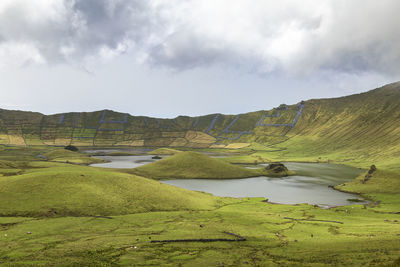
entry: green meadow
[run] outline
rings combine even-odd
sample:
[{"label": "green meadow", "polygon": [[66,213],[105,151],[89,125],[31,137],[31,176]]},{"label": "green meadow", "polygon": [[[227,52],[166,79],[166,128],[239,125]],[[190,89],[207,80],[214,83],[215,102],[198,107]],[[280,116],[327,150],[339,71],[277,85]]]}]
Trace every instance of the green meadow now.
[{"label": "green meadow", "polygon": [[[399,263],[400,243],[400,209],[398,175],[378,169],[367,183],[362,183],[365,172],[353,181],[337,187],[341,190],[362,193],[372,201],[367,205],[355,205],[326,209],[304,204],[294,205],[271,204],[259,198],[242,199],[220,198],[204,193],[190,191],[163,184],[157,181],[117,170],[96,168],[58,161],[59,157],[72,159],[72,153],[54,150],[44,153],[45,147],[39,153],[55,156],[53,160],[36,160],[34,154],[39,152],[34,149],[30,160],[26,149],[2,148],[3,159],[19,153],[27,155],[23,161],[1,161],[1,168],[19,167],[19,174],[4,174],[0,179],[0,262],[6,266],[30,265],[83,266],[111,266],[115,265],[140,266],[222,266],[277,266],[314,266],[337,265],[357,266],[367,264],[373,266],[395,266]],[[223,232],[235,233],[245,237],[247,241],[220,242],[150,243],[154,240],[233,238]],[[86,156],[79,153],[73,153],[79,159]],[[217,159],[225,166],[227,158]]]},{"label": "green meadow", "polygon": [[[86,126],[95,127],[103,112],[84,113],[76,121],[81,130],[72,129],[76,113],[67,113],[62,124],[58,124],[58,115],[46,116],[38,129],[36,124],[43,115],[37,113],[27,114],[15,111],[3,111],[0,118],[0,262],[2,266],[239,266],[400,266],[400,84],[393,84],[366,93],[342,98],[305,101],[303,113],[295,126],[253,126],[261,116],[282,113],[280,117],[266,116],[262,124],[291,122],[298,111],[298,106],[243,114],[234,126],[229,124],[234,116],[222,115],[210,132],[206,132],[215,115],[202,116],[198,118],[178,117],[175,121],[163,120],[161,129],[157,120],[148,118],[146,127],[141,117],[128,117],[124,128],[115,132],[96,130],[82,130]],[[290,162],[318,162],[343,164],[363,169],[363,173],[351,181],[334,187],[338,190],[354,193],[369,200],[368,204],[356,204],[328,209],[306,204],[287,205],[270,203],[264,198],[221,198],[207,193],[191,191],[161,183],[159,180],[182,178],[188,179],[199,178],[225,179],[273,175],[264,169],[248,169],[243,166],[265,163]],[[106,155],[123,156],[132,155],[126,147],[148,148],[145,153],[171,156],[134,169],[111,169],[91,167],[87,165],[104,162],[86,153],[69,151],[62,148],[68,144],[89,147],[125,148],[119,152],[112,152]],[[220,133],[229,126],[231,131],[242,131],[254,127],[252,134],[244,134],[238,139],[217,139]],[[107,120],[121,121],[119,112],[106,111]],[[223,153],[225,157],[211,158],[204,152]],[[223,137],[234,136],[233,132],[223,131]],[[226,241],[200,242],[205,239],[221,239]],[[192,242],[164,242],[168,240],[188,240]]]}]

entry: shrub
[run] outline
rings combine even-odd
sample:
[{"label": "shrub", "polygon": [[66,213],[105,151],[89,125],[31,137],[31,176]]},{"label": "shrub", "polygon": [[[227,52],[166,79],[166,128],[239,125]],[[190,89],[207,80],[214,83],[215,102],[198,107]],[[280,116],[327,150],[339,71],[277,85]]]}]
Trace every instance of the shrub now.
[{"label": "shrub", "polygon": [[76,146],[70,145],[67,146],[63,149],[69,150],[75,152],[77,152],[79,150]]}]

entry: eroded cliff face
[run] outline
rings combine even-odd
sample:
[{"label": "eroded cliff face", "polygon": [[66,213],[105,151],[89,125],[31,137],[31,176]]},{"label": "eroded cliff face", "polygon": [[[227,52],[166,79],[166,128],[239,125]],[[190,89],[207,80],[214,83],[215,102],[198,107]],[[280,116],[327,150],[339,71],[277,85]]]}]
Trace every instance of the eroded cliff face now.
[{"label": "eroded cliff face", "polygon": [[236,115],[213,114],[196,117],[180,116],[173,119],[162,119],[131,115],[107,110],[91,112],[46,115],[31,112],[0,110],[0,144],[23,146],[30,145],[50,145],[63,146],[71,144],[77,146],[187,147],[198,148],[243,148],[251,144],[295,146],[303,144],[315,148],[333,151],[345,149],[361,150],[365,147],[376,146],[387,149],[400,146],[400,83],[395,83],[365,93],[338,98],[303,101],[294,105],[283,105],[268,111],[259,111]]},{"label": "eroded cliff face", "polygon": [[217,147],[242,148],[247,146],[252,142],[256,142],[260,136],[260,142],[267,142],[271,139],[285,140],[286,134],[294,127],[301,116],[304,104],[299,104],[282,109],[275,109],[268,111],[261,111],[237,115],[229,115],[215,114],[197,117],[180,116],[174,119],[162,119],[137,116],[133,116],[108,110],[84,113],[71,113],[51,115],[45,115],[38,113],[4,110],[0,111],[0,144],[24,146],[29,145],[50,145],[63,146],[71,144],[78,146],[126,146],[187,147],[198,148]]}]

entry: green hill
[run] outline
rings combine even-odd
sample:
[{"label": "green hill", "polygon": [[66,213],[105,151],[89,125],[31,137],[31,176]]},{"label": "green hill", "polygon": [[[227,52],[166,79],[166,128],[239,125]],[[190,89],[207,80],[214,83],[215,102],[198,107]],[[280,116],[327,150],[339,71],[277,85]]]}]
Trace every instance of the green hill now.
[{"label": "green hill", "polygon": [[88,155],[77,152],[70,151],[65,149],[55,149],[44,154],[44,155],[48,160],[52,161],[70,163],[78,164],[87,165],[95,163],[100,163],[105,162],[101,159],[95,158]]},{"label": "green hill", "polygon": [[200,153],[194,152],[183,152],[175,155],[134,169],[133,172],[139,175],[156,179],[185,178],[200,178],[223,179],[242,178],[246,177],[261,176],[261,171],[249,169],[243,167],[230,164],[217,159],[212,158]]},{"label": "green hill", "polygon": [[147,154],[154,155],[174,155],[178,153],[179,153],[183,152],[175,149],[167,148],[159,148],[154,150],[153,150],[147,153]]},{"label": "green hill", "polygon": [[67,167],[57,167],[31,170],[21,175],[0,177],[0,216],[37,216],[70,215],[76,216],[93,215],[117,215],[142,212],[155,211],[186,210],[211,209],[217,204],[216,198],[210,195],[182,189],[164,184],[148,179],[129,174],[116,172],[99,170],[91,167],[75,166],[71,165]]},{"label": "green hill", "polygon": [[[400,153],[400,83],[395,83],[369,92],[340,98],[310,100],[305,102],[303,114],[296,125],[287,135],[287,140],[273,144],[266,144],[268,147],[255,148],[261,152],[257,155],[279,159],[283,156],[288,159],[314,161],[335,161],[366,168],[373,164],[377,164],[381,167],[392,169],[399,163],[398,157]],[[273,153],[266,153],[261,151],[277,151]]]},{"label": "green hill", "polygon": [[369,151],[378,149],[381,153],[388,154],[388,149],[392,153],[400,151],[400,141],[399,137],[400,131],[400,83],[398,83],[365,93],[336,99],[310,100],[305,108],[302,119],[293,131],[293,135],[304,137],[302,141],[313,142],[313,149],[329,151],[348,150],[352,150],[356,153],[360,151]]},{"label": "green hill", "polygon": [[0,144],[21,146],[48,145],[64,146],[70,144],[81,146],[169,147],[210,148],[241,148],[253,144],[246,149],[252,149],[256,145],[268,146],[285,143],[285,147],[299,148],[303,150],[306,156],[322,153],[338,153],[347,158],[351,158],[349,151],[354,151],[350,154],[367,153],[371,147],[379,149],[379,153],[385,157],[399,152],[399,135],[400,83],[394,83],[365,93],[331,99],[317,99],[305,101],[294,105],[282,105],[269,111],[265,110],[236,115],[213,114],[197,117],[180,116],[173,119],[161,119],[130,115],[107,110],[92,112],[45,115],[39,113],[4,110],[0,110]]},{"label": "green hill", "polygon": [[[296,266],[399,266],[400,164],[400,83],[395,83],[365,93],[332,99],[315,99],[288,106],[282,105],[274,109],[237,115],[212,114],[193,118],[182,116],[172,119],[160,119],[128,115],[107,110],[87,113],[70,113],[47,116],[39,113],[0,110],[0,265],[52,265],[101,266],[130,265],[246,266],[285,265]],[[370,203],[324,209],[307,204],[285,205],[266,203],[264,198],[238,199],[218,198],[207,194],[176,188],[138,175],[157,179],[180,178],[236,178],[260,175],[263,170],[251,170],[228,163],[257,163],[282,161],[335,162],[371,170],[344,184],[335,186],[339,190],[362,194]],[[81,166],[66,163],[87,164],[91,158],[86,155],[52,148],[72,144],[82,146],[185,147],[181,150],[200,148],[221,152],[236,147],[234,157],[216,159],[194,152],[183,152],[135,169],[113,170]],[[158,240],[201,240],[213,238],[236,238],[230,234],[246,237],[246,242],[222,242],[200,243],[195,242],[149,243]],[[101,218],[81,218],[81,216],[115,215],[112,220]],[[60,216],[60,218],[43,218],[43,216]],[[47,155],[48,161],[37,156]]]}]

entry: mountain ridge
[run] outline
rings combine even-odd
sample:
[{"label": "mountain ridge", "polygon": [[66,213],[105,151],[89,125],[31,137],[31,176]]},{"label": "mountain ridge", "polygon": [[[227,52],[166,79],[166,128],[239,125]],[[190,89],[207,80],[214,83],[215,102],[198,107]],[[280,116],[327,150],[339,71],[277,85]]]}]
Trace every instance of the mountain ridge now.
[{"label": "mountain ridge", "polygon": [[[234,115],[228,115],[217,113],[194,117],[186,116],[178,116],[172,119],[153,118],[146,116],[135,116],[106,109],[90,112],[74,112],[45,115],[41,113],[0,109],[0,144],[25,146],[34,145],[49,145],[60,146],[72,144],[79,146],[178,147],[203,148],[223,148],[233,144],[242,147],[253,144],[260,144],[269,146],[284,143],[300,136],[322,140],[326,139],[322,133],[328,136],[335,137],[332,133],[337,132],[338,136],[345,136],[350,139],[349,132],[359,131],[348,124],[356,124],[367,132],[365,126],[369,124],[369,128],[383,128],[378,125],[383,121],[393,124],[399,122],[398,115],[400,111],[400,83],[396,82],[363,93],[335,98],[312,99],[293,105],[287,105],[283,104],[273,109],[256,111]],[[398,133],[396,129],[388,127],[386,134]],[[346,134],[340,133],[339,129],[347,129]]]},{"label": "mountain ridge", "polygon": [[[128,112],[120,112],[112,109],[106,108],[98,110],[88,111],[80,111],[60,112],[48,114],[45,114],[41,112],[29,110],[22,110],[6,109],[0,107],[0,112],[3,110],[10,111],[34,113],[45,116],[53,116],[72,113],[90,113],[107,111],[116,112],[122,114],[127,114],[131,116],[145,117],[152,118],[161,119],[165,119],[169,120],[171,119],[175,119],[179,117],[200,117],[210,115],[217,115],[217,114],[229,116],[240,115],[246,114],[254,112],[269,111],[267,110],[261,110],[251,111],[235,114],[216,113],[212,113],[195,116],[183,115],[179,115],[175,117],[167,118],[162,118],[154,117],[147,115],[134,115]],[[332,97],[312,98],[304,101],[321,100],[327,100],[338,99],[361,95],[370,93],[374,91],[384,90],[391,86],[395,86],[399,85],[398,90],[400,90],[400,81],[384,84],[383,86],[368,90],[368,91],[341,96],[336,97]],[[287,104],[290,105],[296,105],[294,104]],[[301,102],[300,100],[297,104]]]}]

